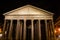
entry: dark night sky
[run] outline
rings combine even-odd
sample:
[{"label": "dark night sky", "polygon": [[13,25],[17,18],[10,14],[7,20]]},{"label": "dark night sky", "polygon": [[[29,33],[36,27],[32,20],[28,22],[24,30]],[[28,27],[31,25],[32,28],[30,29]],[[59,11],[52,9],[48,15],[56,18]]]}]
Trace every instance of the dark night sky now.
[{"label": "dark night sky", "polygon": [[3,22],[4,16],[2,14],[12,10],[22,6],[28,4],[34,5],[35,6],[46,10],[54,13],[54,21],[59,15],[60,17],[60,1],[56,0],[0,0],[0,20],[1,18],[0,22]]}]

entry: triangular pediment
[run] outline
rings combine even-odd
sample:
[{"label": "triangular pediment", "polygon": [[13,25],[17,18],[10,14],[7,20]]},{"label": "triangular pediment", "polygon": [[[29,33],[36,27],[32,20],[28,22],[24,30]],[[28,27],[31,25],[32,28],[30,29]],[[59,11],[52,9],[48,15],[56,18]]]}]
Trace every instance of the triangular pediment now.
[{"label": "triangular pediment", "polygon": [[2,15],[46,15],[44,16],[48,15],[47,16],[54,14],[52,13],[47,11],[40,8],[35,7],[35,6],[30,5],[26,5],[24,6],[11,11],[4,14]]}]

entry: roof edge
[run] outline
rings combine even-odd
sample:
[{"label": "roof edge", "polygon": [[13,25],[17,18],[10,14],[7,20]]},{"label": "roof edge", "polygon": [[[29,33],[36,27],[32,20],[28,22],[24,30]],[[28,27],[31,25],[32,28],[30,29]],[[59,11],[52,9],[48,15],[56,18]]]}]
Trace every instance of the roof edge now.
[{"label": "roof edge", "polygon": [[37,7],[29,4],[22,6],[18,8],[14,9],[3,14],[4,15],[8,15],[6,14],[11,13],[20,9],[22,9],[22,8],[31,6],[32,7],[43,11],[44,12],[49,13],[53,15],[55,14],[53,13],[48,11]]}]

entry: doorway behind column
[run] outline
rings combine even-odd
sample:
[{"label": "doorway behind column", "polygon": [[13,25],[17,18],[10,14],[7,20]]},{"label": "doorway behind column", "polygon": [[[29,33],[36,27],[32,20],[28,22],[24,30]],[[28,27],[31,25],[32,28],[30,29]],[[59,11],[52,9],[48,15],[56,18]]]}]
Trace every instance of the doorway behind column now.
[{"label": "doorway behind column", "polygon": [[8,40],[8,37],[10,25],[11,21],[9,20],[5,20],[7,21],[6,24],[6,29],[5,27],[6,31],[5,29],[6,34],[5,35],[6,39],[4,40]]},{"label": "doorway behind column", "polygon": [[13,23],[12,28],[13,26],[12,35],[12,40],[16,40],[15,39],[16,32],[17,20],[13,20]]},{"label": "doorway behind column", "polygon": [[26,40],[31,40],[31,20],[27,20],[26,23]]},{"label": "doorway behind column", "polygon": [[45,27],[46,29],[45,22],[44,20],[43,20],[41,20],[41,40],[46,40],[46,30]]},{"label": "doorway behind column", "polygon": [[33,25],[34,23],[34,40],[39,40],[39,21],[38,20],[34,20]]}]

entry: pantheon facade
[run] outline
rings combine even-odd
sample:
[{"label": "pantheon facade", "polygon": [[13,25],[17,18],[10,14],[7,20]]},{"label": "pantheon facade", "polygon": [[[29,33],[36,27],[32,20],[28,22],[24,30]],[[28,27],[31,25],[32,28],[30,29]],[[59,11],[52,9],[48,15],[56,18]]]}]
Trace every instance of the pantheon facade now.
[{"label": "pantheon facade", "polygon": [[30,5],[27,5],[23,6],[19,8],[13,10],[3,14],[5,17],[4,21],[3,34],[2,40],[55,40],[54,29],[53,17],[53,13],[47,11],[37,7]]}]

